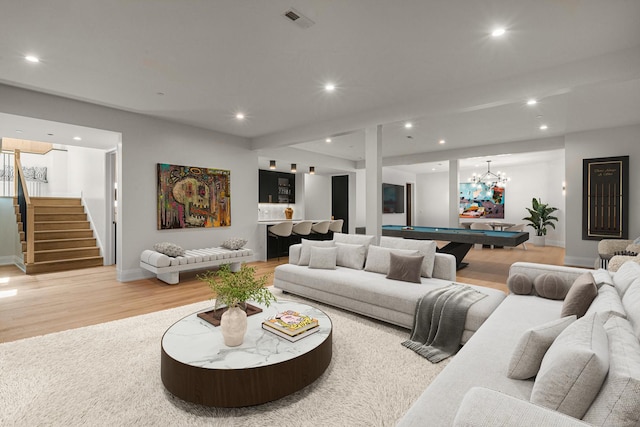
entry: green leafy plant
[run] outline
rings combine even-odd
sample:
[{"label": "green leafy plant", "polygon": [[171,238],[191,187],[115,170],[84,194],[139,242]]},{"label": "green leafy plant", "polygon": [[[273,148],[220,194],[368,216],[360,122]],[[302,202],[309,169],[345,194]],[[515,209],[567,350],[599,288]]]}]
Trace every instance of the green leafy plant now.
[{"label": "green leafy plant", "polygon": [[559,209],[551,207],[547,204],[542,203],[540,199],[532,198],[532,208],[526,208],[530,215],[522,219],[530,222],[529,226],[535,229],[537,236],[545,236],[547,233],[547,226],[551,227],[555,229],[554,221],[558,221],[557,217],[550,215]]},{"label": "green leafy plant", "polygon": [[199,280],[206,282],[215,295],[216,300],[214,309],[218,309],[222,306],[234,307],[239,306],[248,300],[253,300],[268,307],[272,302],[277,301],[275,297],[265,286],[267,282],[269,275],[264,275],[260,277],[256,277],[256,268],[243,264],[238,272],[232,272],[229,264],[224,264],[216,271],[208,271],[205,273],[197,276]]}]

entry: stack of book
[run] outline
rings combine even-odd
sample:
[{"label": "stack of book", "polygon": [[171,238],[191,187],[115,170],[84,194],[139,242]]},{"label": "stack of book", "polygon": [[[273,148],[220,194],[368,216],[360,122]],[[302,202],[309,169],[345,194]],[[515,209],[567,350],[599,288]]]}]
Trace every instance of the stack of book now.
[{"label": "stack of book", "polygon": [[262,328],[274,334],[293,342],[297,341],[318,331],[318,320],[291,310],[276,314],[274,318],[266,319],[262,324]]}]

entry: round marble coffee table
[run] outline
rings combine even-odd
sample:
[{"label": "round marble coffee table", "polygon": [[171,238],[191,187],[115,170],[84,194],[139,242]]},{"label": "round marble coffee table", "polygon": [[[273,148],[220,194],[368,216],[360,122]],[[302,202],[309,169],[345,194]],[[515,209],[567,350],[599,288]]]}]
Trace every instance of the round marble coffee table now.
[{"label": "round marble coffee table", "polygon": [[[240,407],[260,404],[281,398],[303,388],[316,380],[326,369],[330,363],[332,355],[332,322],[324,312],[305,304],[288,301],[278,301],[267,308],[261,305],[263,312],[247,317],[248,325],[243,344],[237,347],[228,347],[224,345],[220,329],[201,319],[194,313],[178,321],[165,332],[161,346],[161,378],[167,390],[183,400],[209,406],[226,407]],[[294,343],[262,329],[261,324],[263,320],[285,310],[293,310],[319,320],[319,331]]]}]

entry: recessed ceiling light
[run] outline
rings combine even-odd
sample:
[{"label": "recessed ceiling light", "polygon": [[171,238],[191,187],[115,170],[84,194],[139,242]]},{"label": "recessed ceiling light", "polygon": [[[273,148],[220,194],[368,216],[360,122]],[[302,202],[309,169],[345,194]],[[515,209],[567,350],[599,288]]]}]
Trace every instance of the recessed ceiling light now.
[{"label": "recessed ceiling light", "polygon": [[413,124],[410,122],[406,122],[404,125],[405,128],[409,129],[413,127]]},{"label": "recessed ceiling light", "polygon": [[436,171],[436,168],[433,168],[430,170],[435,171]]},{"label": "recessed ceiling light", "polygon": [[81,137],[77,136],[73,137],[73,139],[77,141],[81,141],[82,139]]},{"label": "recessed ceiling light", "polygon": [[548,128],[549,127],[545,124],[541,124],[543,125],[540,125],[539,129],[542,130],[547,130]]},{"label": "recessed ceiling light", "polygon": [[326,83],[328,84],[325,84],[324,88],[326,92],[332,92],[336,89],[335,84],[331,83]]},{"label": "recessed ceiling light", "polygon": [[156,94],[159,96],[163,96],[166,94],[163,92],[157,92]]},{"label": "recessed ceiling light", "polygon": [[36,63],[40,62],[39,58],[35,56],[31,55],[27,55],[26,57],[25,55],[25,60],[29,62]]},{"label": "recessed ceiling light", "polygon": [[447,142],[443,139],[441,139],[440,141],[439,139],[439,144],[444,144]]},{"label": "recessed ceiling light", "polygon": [[493,30],[491,34],[494,37],[499,37],[505,34],[506,33],[506,29],[502,27],[501,27]]},{"label": "recessed ceiling light", "polygon": [[533,105],[537,104],[537,100],[532,98],[528,100],[527,101],[527,105]]},{"label": "recessed ceiling light", "polygon": [[332,139],[330,138],[326,138],[325,141],[327,143],[331,143],[332,141]]},{"label": "recessed ceiling light", "polygon": [[235,117],[239,120],[243,120],[245,117],[244,113],[238,112]]},{"label": "recessed ceiling light", "polygon": [[18,129],[14,132],[19,133],[23,133],[23,131],[19,129]]}]

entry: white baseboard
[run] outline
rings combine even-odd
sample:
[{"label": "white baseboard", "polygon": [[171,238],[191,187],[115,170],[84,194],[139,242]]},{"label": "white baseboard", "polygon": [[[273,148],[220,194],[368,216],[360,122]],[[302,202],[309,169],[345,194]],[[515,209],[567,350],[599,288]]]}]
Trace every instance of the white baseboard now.
[{"label": "white baseboard", "polygon": [[587,268],[593,268],[596,260],[595,258],[583,257],[569,257],[565,256],[564,260],[564,264],[570,266],[575,266]]},{"label": "white baseboard", "polygon": [[117,269],[117,280],[120,282],[126,282],[143,279],[157,277],[152,273],[147,271],[141,268],[137,268],[135,269],[131,269],[122,271]]}]

